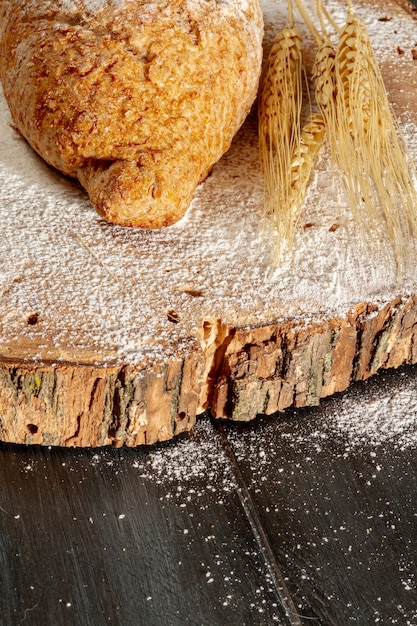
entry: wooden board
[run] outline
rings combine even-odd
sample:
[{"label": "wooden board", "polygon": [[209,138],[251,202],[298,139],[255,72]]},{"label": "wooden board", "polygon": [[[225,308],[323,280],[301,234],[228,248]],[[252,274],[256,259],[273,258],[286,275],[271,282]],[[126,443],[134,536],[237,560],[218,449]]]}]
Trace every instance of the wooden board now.
[{"label": "wooden board", "polygon": [[[81,188],[50,170],[8,126],[10,120],[5,100],[0,100],[1,147],[0,156],[0,207],[3,231],[0,252],[2,296],[0,314],[0,439],[11,442],[66,446],[140,445],[168,439],[193,427],[197,414],[209,409],[214,416],[248,421],[260,413],[272,414],[290,406],[310,406],[381,369],[416,362],[417,281],[414,257],[410,258],[403,283],[398,283],[392,251],[387,247],[385,255],[372,256],[364,239],[359,236],[326,149],[320,157],[304,208],[302,225],[293,259],[273,270],[274,232],[262,216],[262,183],[258,161],[256,115],[251,114],[230,149],[198,191],[185,219],[167,230],[144,232],[110,226],[97,218]],[[417,29],[412,6],[402,2],[360,2],[356,10],[367,22],[391,100],[413,154],[417,156],[417,139],[414,96],[417,86],[415,51]],[[286,23],[285,9],[265,0],[266,49],[273,33]],[[313,47],[305,31],[306,66],[311,66]],[[343,3],[334,1],[328,5],[340,18]]]}]

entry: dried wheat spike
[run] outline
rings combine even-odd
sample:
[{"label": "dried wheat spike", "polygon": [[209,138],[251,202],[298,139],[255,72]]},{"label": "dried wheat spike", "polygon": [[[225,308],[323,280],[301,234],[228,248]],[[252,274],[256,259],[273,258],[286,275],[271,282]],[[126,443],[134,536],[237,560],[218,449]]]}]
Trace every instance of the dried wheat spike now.
[{"label": "dried wheat spike", "polygon": [[277,235],[277,258],[280,257],[282,245],[292,241],[293,234],[291,181],[291,163],[293,155],[300,143],[300,122],[302,102],[302,42],[300,32],[290,24],[276,35],[267,61],[265,74],[259,100],[258,117],[260,157],[264,175],[265,199],[265,211],[274,218]]},{"label": "dried wheat spike", "polygon": [[349,15],[344,27],[341,31],[336,55],[338,92],[339,106],[343,104],[342,108],[347,115],[347,120],[351,134],[357,131],[355,124],[360,124],[364,130],[368,129],[371,118],[375,112],[372,100],[373,94],[372,82],[377,79],[377,69],[375,65],[374,54],[372,46],[365,24],[354,15]]},{"label": "dried wheat spike", "polygon": [[295,142],[299,123],[302,99],[302,44],[301,37],[297,29],[293,27],[285,27],[275,38],[268,57],[263,85],[260,98],[259,111],[260,134],[267,144],[275,149],[281,149],[283,141]]},{"label": "dried wheat spike", "polygon": [[315,88],[315,95],[316,101],[322,113],[326,118],[334,114],[336,90],[335,65],[335,61],[336,51],[334,45],[328,37],[324,36],[322,42],[317,49],[312,72],[312,76],[314,80]]},{"label": "dried wheat spike", "polygon": [[354,214],[370,242],[376,244],[377,251],[387,238],[391,242],[400,272],[410,248],[412,238],[417,236],[417,193],[415,188],[416,174],[414,165],[396,119],[392,111],[366,26],[355,14],[350,6],[346,23],[341,31],[335,59],[337,129],[330,129],[332,153],[342,172]]},{"label": "dried wheat spike", "polygon": [[293,216],[294,222],[298,222],[300,215],[300,210],[302,206],[315,162],[317,157],[326,137],[326,122],[324,117],[321,113],[316,113],[311,115],[309,119],[302,129],[299,145],[292,156],[291,169],[291,195],[293,210]]}]

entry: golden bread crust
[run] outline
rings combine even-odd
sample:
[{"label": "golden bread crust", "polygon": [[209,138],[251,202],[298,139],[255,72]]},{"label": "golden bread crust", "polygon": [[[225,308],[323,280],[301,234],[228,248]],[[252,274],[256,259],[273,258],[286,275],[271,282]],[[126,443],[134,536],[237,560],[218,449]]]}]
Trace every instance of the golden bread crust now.
[{"label": "golden bread crust", "polygon": [[95,208],[108,221],[130,226],[155,228],[174,223],[186,212],[196,187],[228,148],[232,139],[248,113],[256,95],[261,63],[262,16],[258,0],[163,0],[159,2],[142,0],[5,0],[0,11],[0,77],[15,125],[36,151],[51,165],[69,176],[77,177],[86,189]]}]

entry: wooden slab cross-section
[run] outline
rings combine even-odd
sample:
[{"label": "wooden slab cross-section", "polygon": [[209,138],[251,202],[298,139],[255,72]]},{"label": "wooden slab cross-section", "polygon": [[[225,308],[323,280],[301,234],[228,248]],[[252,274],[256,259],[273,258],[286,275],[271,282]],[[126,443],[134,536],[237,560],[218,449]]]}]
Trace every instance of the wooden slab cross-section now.
[{"label": "wooden slab cross-section", "polygon": [[[106,224],[94,212],[81,188],[48,168],[12,130],[6,103],[1,96],[0,207],[2,226],[0,253],[0,439],[9,442],[58,446],[134,446],[169,439],[192,428],[197,414],[209,409],[214,417],[249,421],[260,413],[270,414],[287,408],[317,405],[320,399],[346,389],[353,380],[364,380],[379,370],[417,362],[417,253],[408,260],[404,279],[399,283],[390,246],[375,256],[358,233],[326,147],[321,153],[307,197],[293,259],[274,270],[274,232],[262,213],[262,181],[258,163],[256,113],[249,116],[230,149],[198,191],[186,217],[178,224],[162,231],[136,231]],[[413,155],[417,156],[417,121],[415,99],[417,84],[417,25],[411,5],[404,2],[361,2],[357,3],[357,12],[366,20],[393,107]],[[284,10],[265,0],[266,49],[273,33],[287,22]],[[307,72],[315,49],[300,20],[305,36]],[[343,15],[344,2],[328,3],[337,20]]]}]

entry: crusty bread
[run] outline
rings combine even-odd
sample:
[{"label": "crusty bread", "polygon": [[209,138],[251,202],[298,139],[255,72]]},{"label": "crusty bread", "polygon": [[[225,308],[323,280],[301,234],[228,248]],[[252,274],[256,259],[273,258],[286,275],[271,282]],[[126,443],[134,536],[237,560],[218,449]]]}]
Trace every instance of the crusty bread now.
[{"label": "crusty bread", "polygon": [[67,175],[77,178],[86,189],[95,208],[108,221],[130,226],[154,228],[172,224],[185,213],[196,187],[226,150],[249,111],[256,95],[262,56],[262,15],[258,0],[158,0],[25,0],[2,0],[0,11],[0,78],[16,128],[48,163]]}]

